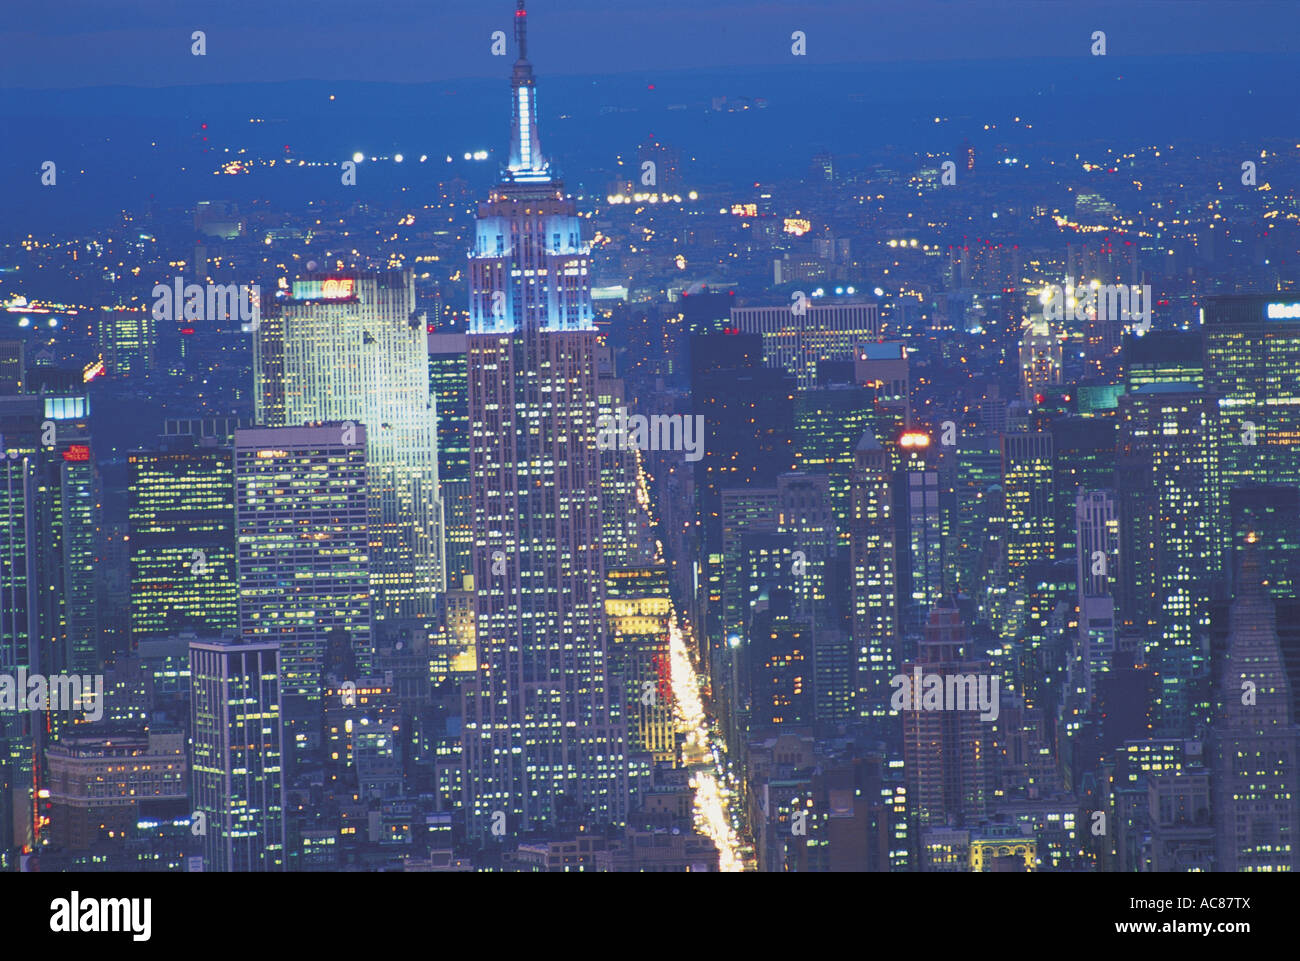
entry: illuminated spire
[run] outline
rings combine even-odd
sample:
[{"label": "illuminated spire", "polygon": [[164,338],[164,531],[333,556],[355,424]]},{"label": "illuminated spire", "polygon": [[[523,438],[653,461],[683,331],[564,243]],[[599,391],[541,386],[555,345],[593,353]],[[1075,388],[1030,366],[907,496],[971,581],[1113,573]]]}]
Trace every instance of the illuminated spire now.
[{"label": "illuminated spire", "polygon": [[517,0],[515,19],[515,35],[519,51],[512,78],[512,135],[507,179],[514,182],[550,182],[549,165],[541,152],[537,121],[536,90],[531,64],[527,61],[527,13],[524,0]]},{"label": "illuminated spire", "polygon": [[527,61],[527,13],[525,8],[526,0],[517,0],[517,6],[515,24],[515,31],[517,44],[519,51],[519,61]]}]

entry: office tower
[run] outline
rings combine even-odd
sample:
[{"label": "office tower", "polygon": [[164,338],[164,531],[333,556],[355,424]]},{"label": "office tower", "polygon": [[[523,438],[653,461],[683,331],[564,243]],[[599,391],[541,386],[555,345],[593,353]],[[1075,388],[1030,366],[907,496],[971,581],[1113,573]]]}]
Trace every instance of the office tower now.
[{"label": "office tower", "polygon": [[[263,302],[260,311],[260,325],[253,333],[253,361],[254,383],[253,387],[254,421],[255,426],[276,427],[287,425],[286,413],[285,318],[272,302]],[[338,283],[330,287],[331,295],[338,297],[342,289]]]},{"label": "office tower", "polygon": [[366,429],[363,425],[337,424],[320,426],[238,430],[234,439],[234,474],[240,633],[245,639],[278,643],[283,696],[319,700],[326,653],[332,638],[339,637],[349,642],[361,670],[368,670],[373,655],[367,498]]},{"label": "office tower", "polygon": [[839,540],[847,543],[849,518],[851,513],[850,479],[857,442],[865,431],[874,427],[873,405],[875,393],[870,389],[844,384],[833,384],[826,387],[798,392],[793,400],[797,442],[795,454],[796,465],[800,471],[826,475]]},{"label": "office tower", "polygon": [[1213,730],[1216,748],[1215,793],[1219,871],[1295,871],[1297,866],[1297,841],[1300,834],[1300,781],[1294,761],[1300,751],[1300,732],[1292,712],[1291,687],[1282,663],[1274,603],[1263,586],[1257,558],[1248,548],[1240,571],[1238,595],[1231,609],[1227,659],[1222,677],[1222,708]]},{"label": "office tower", "polygon": [[[44,648],[40,659],[44,673],[89,673],[100,667],[97,568],[101,517],[99,480],[90,431],[90,403],[78,371],[49,370],[31,382],[40,399],[40,451],[37,458],[38,619]],[[55,715],[54,725],[67,723],[67,715]]]},{"label": "office tower", "polygon": [[860,342],[876,338],[879,330],[878,306],[874,303],[838,304],[814,304],[809,300],[803,305],[733,308],[731,312],[732,327],[742,332],[761,335],[763,366],[783,369],[794,377],[800,391],[818,386],[818,363],[827,360],[851,361]]},{"label": "office tower", "polygon": [[1063,700],[1071,642],[1067,629],[1068,611],[1072,612],[1077,595],[1076,566],[1072,559],[1056,560],[1043,559],[1026,566],[1023,582],[1024,622],[1015,638],[1004,636],[999,664],[1003,669],[1008,690],[1022,700],[1026,712],[1052,713]]},{"label": "office tower", "polygon": [[1149,384],[1176,383],[1188,384],[1197,390],[1205,386],[1205,362],[1203,333],[1198,331],[1150,331],[1143,335],[1132,334],[1125,336],[1122,354],[1125,370],[1124,382],[1128,391]]},{"label": "office tower", "polygon": [[727,638],[743,638],[748,615],[747,608],[751,586],[742,575],[746,537],[757,534],[775,534],[778,529],[779,497],[775,487],[749,487],[722,490],[722,534],[720,572],[722,630]]},{"label": "office tower", "polygon": [[624,731],[619,731],[609,689],[597,415],[597,341],[590,289],[589,249],[575,203],[553,176],[539,144],[535,82],[526,47],[527,11],[519,0],[514,26],[520,53],[512,77],[513,120],[510,159],[501,181],[479,207],[475,245],[470,255],[471,319],[468,348],[471,483],[474,501],[477,673],[464,689],[464,799],[472,836],[485,837],[500,812],[511,835],[564,821],[621,822],[629,801]]},{"label": "office tower", "polygon": [[712,688],[726,743],[743,743],[748,735],[754,704],[754,660],[761,655],[756,649],[755,623],[759,610],[766,610],[769,599],[778,593],[787,596],[795,580],[796,558],[793,537],[773,524],[741,532],[736,569],[727,572],[727,585],[738,584],[740,626],[738,631],[727,635],[722,657],[717,658]]},{"label": "office tower", "polygon": [[1053,332],[1049,323],[1040,318],[1027,325],[1021,338],[1019,352],[1021,399],[1027,404],[1036,404],[1053,387],[1059,386],[1062,382],[1063,349],[1060,338]]},{"label": "office tower", "polygon": [[1300,304],[1262,295],[1209,297],[1203,309],[1206,391],[1218,396],[1222,414],[1217,433],[1224,491],[1249,482],[1300,485]]},{"label": "office tower", "polygon": [[1001,455],[999,439],[995,436],[977,436],[964,437],[955,449],[955,480],[956,541],[953,578],[954,590],[959,594],[971,595],[974,591],[976,568],[987,543],[988,533],[988,507],[990,491],[1001,490]]},{"label": "office tower", "polygon": [[863,434],[855,451],[855,467],[851,478],[852,512],[850,532],[852,630],[856,715],[861,718],[887,718],[890,696],[889,681],[895,674],[899,626],[893,472],[888,452],[870,431]]},{"label": "office tower", "polygon": [[611,673],[618,680],[622,709],[627,719],[629,752],[648,752],[659,762],[672,762],[677,758],[669,654],[669,634],[672,606],[666,573],[662,567],[608,568],[605,610],[609,625]]},{"label": "office tower", "polygon": [[149,307],[135,308],[119,305],[99,312],[97,319],[99,350],[104,362],[106,374],[111,377],[140,379],[152,372],[156,366],[157,336],[157,323]]},{"label": "office tower", "polygon": [[1138,632],[1143,646],[1141,661],[1159,670],[1162,687],[1160,718],[1161,734],[1190,733],[1189,726],[1208,709],[1194,681],[1204,676],[1203,636],[1208,634],[1208,606],[1224,552],[1218,445],[1214,444],[1221,410],[1211,395],[1176,384],[1150,384],[1137,388],[1120,400],[1116,485],[1119,500],[1121,543],[1120,612],[1125,626]]},{"label": "office tower", "polygon": [[911,426],[910,387],[910,364],[906,345],[896,341],[856,344],[854,358],[854,378],[857,383],[875,390],[876,426],[883,434],[888,435]]},{"label": "office tower", "polygon": [[[641,537],[641,507],[637,500],[638,475],[642,465],[640,449],[618,445],[601,450],[599,459],[603,550],[607,567],[633,566],[650,560],[653,552],[646,550]],[[634,412],[630,411],[624,381],[616,376],[613,349],[601,343],[597,348],[599,414],[600,418],[612,418],[614,423]],[[673,459],[682,458],[681,452],[672,451],[658,456]]]},{"label": "office tower", "polygon": [[[256,395],[261,426],[276,427],[336,422],[365,426],[371,572],[375,620],[431,620],[436,610],[435,595],[444,590],[442,502],[439,495],[436,410],[430,386],[428,332],[423,317],[416,312],[413,271],[353,272],[309,276],[293,283],[290,297],[277,299],[255,334]],[[283,418],[275,411],[282,398]]]},{"label": "office tower", "polygon": [[[749,634],[754,603],[778,590],[788,595],[789,616],[807,626],[809,670],[816,673],[819,716],[827,717],[850,711],[852,669],[834,590],[833,565],[836,548],[836,530],[826,475],[793,472],[778,476],[774,488],[747,487],[722,490],[721,610],[725,641],[717,658],[713,691],[730,740],[743,735],[744,723],[738,719],[748,700],[743,689],[751,674]],[[732,661],[743,662],[733,672]]]},{"label": "office tower", "polygon": [[704,456],[694,464],[697,542],[700,554],[699,593],[693,620],[700,628],[700,642],[708,647],[700,653],[709,671],[726,666],[727,653],[723,615],[724,568],[722,562],[722,494],[725,489],[775,488],[777,475],[794,469],[794,378],[782,370],[760,366],[759,335],[699,330],[691,335],[691,414],[704,417],[705,433]]},{"label": "office tower", "polygon": [[[0,674],[15,676],[18,669],[39,670],[40,656],[38,550],[38,462],[40,447],[39,398],[25,397],[0,397],[0,471]],[[27,712],[0,712],[0,831],[0,866],[12,870],[15,850],[34,845],[36,816],[33,774],[39,734],[36,714]]]},{"label": "office tower", "polygon": [[1001,439],[1002,467],[1002,484],[1005,507],[1005,567],[1007,595],[1002,632],[1004,638],[1015,637],[1024,624],[1024,576],[1027,565],[1039,560],[1053,557],[1056,543],[1055,514],[1053,436],[1044,432],[1005,433]]},{"label": "office tower", "polygon": [[938,455],[927,432],[909,431],[899,436],[896,444],[898,469],[895,475],[894,507],[900,628],[905,632],[919,631],[925,622],[928,611],[937,604],[950,586],[951,568],[945,561],[945,545],[949,532],[951,506],[940,479]]},{"label": "office tower", "polygon": [[751,702],[750,723],[754,731],[761,732],[773,727],[811,725],[816,713],[811,626],[799,613],[792,594],[788,591],[774,587],[759,594],[752,607],[748,636],[747,664],[750,675],[748,687]]},{"label": "office tower", "polygon": [[24,343],[19,340],[0,340],[0,396],[23,393],[26,379],[26,373]]},{"label": "office tower", "polygon": [[[789,613],[783,614],[777,594],[772,596],[771,613],[791,621],[792,643],[806,662],[794,675],[803,684],[811,683],[811,691],[792,691],[789,710],[782,714],[785,723],[811,723],[831,725],[851,720],[854,708],[854,660],[851,640],[843,614],[852,607],[837,580],[838,534],[828,476],[795,472],[778,477],[777,531],[790,537],[792,549],[789,582]],[[799,698],[807,692],[810,699],[805,706]],[[774,623],[771,630],[786,630]],[[803,627],[804,639],[796,636]]]},{"label": "office tower", "polygon": [[1058,417],[1050,424],[1048,431],[1052,435],[1055,517],[1056,557],[1068,560],[1074,556],[1076,541],[1075,506],[1079,491],[1108,488],[1114,485],[1116,430],[1115,418]]},{"label": "office tower", "polygon": [[172,635],[182,631],[219,635],[238,626],[238,587],[236,574],[234,457],[229,446],[218,446],[217,439],[174,436],[162,438],[157,451],[134,451],[129,456],[129,538],[131,594],[131,632],[134,640]]},{"label": "office tower", "polygon": [[828,476],[791,472],[777,478],[777,532],[789,536],[794,560],[791,570],[790,588],[794,615],[808,620],[815,625],[832,626],[830,571],[836,544],[836,525],[831,505]]},{"label": "office tower", "polygon": [[1264,582],[1270,594],[1278,599],[1300,595],[1300,489],[1293,485],[1281,484],[1250,484],[1231,489],[1228,493],[1228,532],[1232,553],[1229,570],[1238,571],[1249,542],[1256,555]]},{"label": "office tower", "polygon": [[1081,490],[1075,497],[1076,554],[1079,616],[1077,636],[1071,674],[1072,687],[1086,709],[1094,693],[1096,675],[1111,671],[1116,648],[1117,628],[1115,585],[1119,575],[1119,523],[1114,492],[1109,490]]},{"label": "office tower", "polygon": [[192,799],[203,847],[204,870],[225,872],[282,871],[286,865],[285,788],[283,770],[284,751],[280,675],[280,646],[275,640],[227,639],[193,641],[190,646],[191,683]]},{"label": "office tower", "polygon": [[[0,398],[0,437],[4,443],[5,499],[7,557],[0,580],[5,586],[0,642],[11,666],[23,665],[47,674],[94,671],[99,665],[99,625],[96,576],[100,509],[98,478],[90,440],[88,399],[80,388],[79,376],[50,367],[28,384],[37,392]],[[52,715],[52,734],[67,720],[67,714]]]},{"label": "office tower", "polygon": [[438,473],[445,518],[444,527],[446,582],[449,589],[461,589],[466,576],[472,575],[472,526],[473,504],[470,488],[467,341],[464,333],[435,333],[428,336],[428,354],[430,390],[437,412]]},{"label": "office tower", "polygon": [[[901,711],[909,802],[918,825],[945,824],[950,817],[965,821],[974,821],[987,814],[992,792],[992,727],[989,721],[981,720],[979,705],[967,700],[967,709],[957,711],[951,703],[944,709],[925,709],[923,700],[918,706],[919,692],[913,692],[913,700]],[[994,690],[988,682],[991,665],[966,654],[970,641],[956,609],[936,608],[930,612],[915,662],[904,663],[898,672],[911,680],[915,677],[914,668],[920,667],[922,675],[944,676],[945,689],[951,686],[947,679],[955,675],[972,676],[985,682],[985,692]]]}]

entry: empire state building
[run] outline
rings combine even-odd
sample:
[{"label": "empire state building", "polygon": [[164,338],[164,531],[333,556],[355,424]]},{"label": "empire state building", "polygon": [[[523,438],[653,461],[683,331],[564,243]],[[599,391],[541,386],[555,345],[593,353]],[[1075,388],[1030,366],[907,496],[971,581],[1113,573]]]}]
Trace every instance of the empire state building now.
[{"label": "empire state building", "polygon": [[471,293],[468,365],[476,611],[477,672],[465,690],[465,800],[472,832],[515,835],[564,822],[624,822],[629,798],[625,738],[614,692],[609,689],[601,533],[596,336],[590,290],[589,246],[582,238],[581,219],[541,150],[535,81],[527,53],[525,0],[517,0],[515,33],[519,54],[512,76],[512,136],[509,160],[500,182],[479,207],[475,243],[469,258]]}]

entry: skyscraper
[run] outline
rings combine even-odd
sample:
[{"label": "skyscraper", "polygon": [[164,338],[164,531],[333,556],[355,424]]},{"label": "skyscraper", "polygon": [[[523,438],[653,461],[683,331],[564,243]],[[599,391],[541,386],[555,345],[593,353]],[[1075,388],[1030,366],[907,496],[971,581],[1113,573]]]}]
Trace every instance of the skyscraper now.
[{"label": "skyscraper", "polygon": [[651,752],[656,761],[672,762],[676,755],[669,655],[669,632],[672,610],[667,575],[662,567],[625,567],[608,570],[606,609],[610,626],[610,650],[612,673],[620,679],[623,712],[627,715],[629,750]]},{"label": "skyscraper", "polygon": [[[918,687],[902,712],[905,767],[908,780],[908,795],[919,824],[944,823],[948,818],[977,819],[987,813],[992,791],[992,726],[982,716],[972,697],[961,711],[948,704],[946,710],[924,709]],[[991,665],[966,653],[970,642],[957,610],[936,606],[929,614],[915,663],[903,663],[899,674],[912,677],[916,668],[929,675],[989,678]]]},{"label": "skyscraper", "polygon": [[1300,782],[1297,778],[1296,758],[1300,753],[1300,734],[1291,710],[1291,691],[1279,646],[1274,603],[1265,590],[1257,557],[1248,549],[1243,559],[1237,598],[1232,607],[1227,661],[1222,677],[1222,711],[1215,728],[1217,770],[1215,798],[1219,869],[1226,871],[1295,871],[1297,864],[1297,836],[1300,831]]},{"label": "skyscraper", "polygon": [[889,452],[881,446],[872,432],[864,432],[854,454],[855,464],[851,479],[852,516],[850,529],[851,563],[852,631],[854,650],[854,693],[857,715],[862,718],[887,718],[890,692],[888,682],[894,674],[899,634],[897,548],[897,530],[894,518],[894,489]]},{"label": "skyscraper", "polygon": [[286,842],[279,645],[276,641],[209,640],[190,643],[193,756],[191,765],[196,828],[203,838],[205,871],[276,871],[285,870]]},{"label": "skyscraper", "polygon": [[1255,552],[1269,592],[1276,598],[1291,597],[1300,592],[1300,488],[1290,484],[1251,484],[1232,488],[1228,493],[1225,516],[1229,525],[1227,532],[1233,552],[1230,570],[1237,570],[1248,545]]},{"label": "skyscraper", "polygon": [[202,635],[217,634],[237,627],[238,599],[235,566],[235,524],[233,456],[230,449],[214,443],[195,443],[192,438],[169,438],[166,451],[135,451],[128,456],[130,475],[129,497],[132,636],[137,639],[193,631]]},{"label": "skyscraper", "polygon": [[1053,436],[1045,432],[1006,433],[1002,437],[1002,484],[1005,500],[1005,587],[1007,592],[1002,633],[1004,637],[1016,637],[1024,625],[1026,592],[1024,583],[1028,566],[1036,561],[1053,557],[1056,545],[1053,473]]},{"label": "skyscraper", "polygon": [[1022,400],[1027,404],[1036,403],[1036,397],[1062,382],[1062,370],[1063,350],[1060,337],[1053,330],[1048,322],[1039,317],[1025,327],[1019,346],[1020,379]]},{"label": "skyscraper", "polygon": [[1204,638],[1208,633],[1208,606],[1224,549],[1218,446],[1214,443],[1221,411],[1212,396],[1182,384],[1148,384],[1121,398],[1117,474],[1120,522],[1120,555],[1123,574],[1117,584],[1123,624],[1139,632],[1145,647],[1145,662],[1161,672],[1161,734],[1189,733],[1195,715],[1204,720],[1209,698],[1193,691],[1195,679],[1205,676]]},{"label": "skyscraper", "polygon": [[819,389],[799,391],[794,400],[797,446],[795,457],[800,471],[827,474],[840,543],[847,542],[851,503],[850,482],[856,445],[865,430],[874,427],[873,392],[866,388],[842,384],[835,384]]},{"label": "skyscraper", "polygon": [[894,516],[897,529],[898,601],[901,627],[906,632],[918,632],[925,624],[928,611],[938,604],[953,574],[951,559],[945,556],[952,515],[951,500],[942,489],[937,452],[932,447],[929,435],[920,431],[909,431],[899,437],[896,444],[890,445],[896,453],[898,468],[895,475]]},{"label": "skyscraper", "polygon": [[1206,390],[1217,396],[1221,415],[1217,431],[1224,491],[1247,482],[1300,484],[1300,303],[1262,295],[1209,297],[1203,310],[1205,356],[1204,373]]},{"label": "skyscraper", "polygon": [[[0,397],[0,624],[0,674],[13,675],[20,669],[39,670],[39,653],[37,547],[37,479],[39,443],[38,399],[25,396]],[[36,751],[37,715],[33,712],[0,712],[0,817],[0,868],[12,868],[12,850],[33,843],[35,820],[33,781],[33,764]]]},{"label": "skyscraper", "polygon": [[284,696],[320,699],[326,653],[333,636],[347,637],[362,672],[369,670],[373,646],[371,638],[371,584],[367,537],[366,429],[359,425],[237,430],[235,437],[234,469],[240,633],[244,638],[277,642]]},{"label": "skyscraper", "polygon": [[43,648],[40,658],[43,672],[92,671],[100,667],[98,614],[95,577],[100,516],[99,484],[91,441],[89,399],[79,376],[73,371],[47,370],[45,377],[32,379],[39,392],[41,447],[37,460],[37,525],[39,597],[38,612]]},{"label": "skyscraper", "polygon": [[775,487],[777,476],[795,468],[793,399],[796,392],[794,377],[784,371],[760,365],[759,335],[698,329],[690,337],[692,414],[703,417],[706,437],[704,455],[694,466],[702,593],[699,616],[702,641],[708,644],[707,666],[712,676],[726,667],[730,657],[723,622],[724,580],[733,573],[723,566],[723,490],[751,487]]},{"label": "skyscraper", "polygon": [[465,333],[438,333],[428,335],[428,350],[430,392],[436,403],[437,419],[437,444],[439,480],[445,519],[444,526],[446,582],[450,590],[462,589],[465,576],[472,574],[472,525],[473,505],[470,484],[467,360],[467,342]]},{"label": "skyscraper", "polygon": [[475,245],[470,254],[471,316],[468,349],[471,484],[473,488],[477,671],[465,690],[465,802],[472,834],[504,820],[508,833],[533,830],[569,816],[595,823],[624,820],[628,799],[625,735],[616,722],[609,692],[599,455],[595,433],[599,406],[596,333],[591,297],[589,251],[575,203],[554,178],[540,147],[535,80],[527,56],[526,5],[518,0],[514,28],[519,51],[512,78],[512,141],[503,179],[479,207]]},{"label": "skyscraper", "polygon": [[1118,574],[1119,531],[1114,492],[1109,490],[1081,490],[1075,497],[1076,552],[1079,616],[1074,666],[1071,674],[1076,692],[1086,705],[1093,695],[1095,675],[1110,671],[1116,647],[1116,605],[1114,585]]},{"label": "skyscraper", "polygon": [[256,395],[261,426],[278,427],[343,421],[365,426],[371,570],[375,619],[430,619],[435,611],[435,598],[444,588],[442,501],[439,496],[436,413],[430,386],[427,325],[415,309],[414,274],[406,272],[352,272],[312,275],[293,283],[292,296],[270,304],[255,337]]}]

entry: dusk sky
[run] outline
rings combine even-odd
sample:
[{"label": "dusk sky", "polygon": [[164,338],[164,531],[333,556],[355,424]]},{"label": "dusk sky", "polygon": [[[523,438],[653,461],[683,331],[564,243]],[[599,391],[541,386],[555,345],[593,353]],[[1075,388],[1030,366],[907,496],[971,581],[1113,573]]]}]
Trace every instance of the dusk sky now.
[{"label": "dusk sky", "polygon": [[[1242,0],[1229,4],[1187,0],[1096,0],[1083,9],[1068,0],[806,0],[796,3],[718,0],[538,0],[531,6],[535,60],[544,74],[599,74],[791,63],[790,34],[799,29],[808,35],[808,63],[1087,57],[1092,30],[1106,30],[1111,57],[1288,52],[1300,28],[1300,5],[1284,0]],[[115,85],[161,85],[307,79],[423,82],[503,75],[500,60],[489,54],[491,32],[510,29],[510,4],[504,0],[390,0],[381,4],[356,0],[230,0],[208,4],[179,4],[162,0],[62,0],[56,3],[6,5],[0,88],[52,88]],[[190,33],[198,28],[207,31],[207,57],[190,56]]]}]

